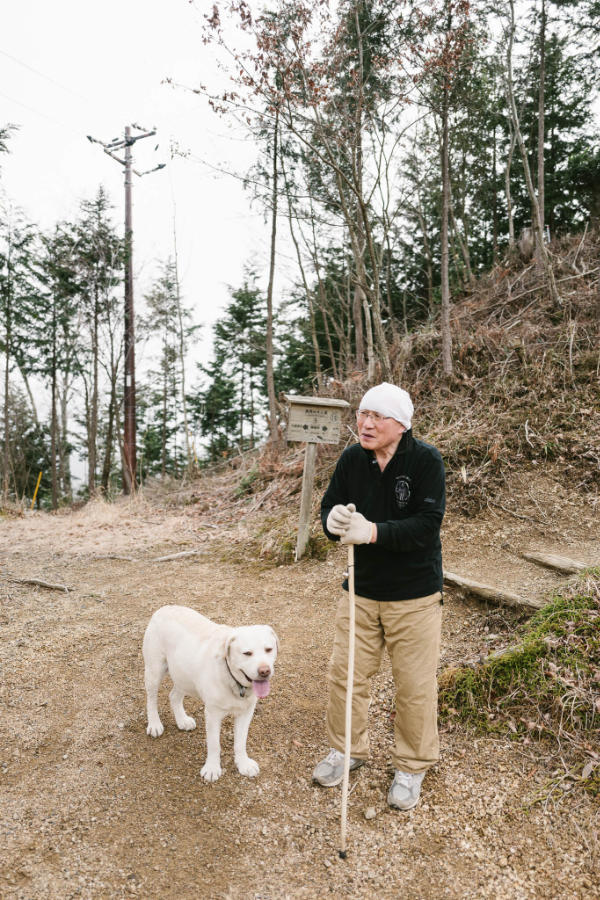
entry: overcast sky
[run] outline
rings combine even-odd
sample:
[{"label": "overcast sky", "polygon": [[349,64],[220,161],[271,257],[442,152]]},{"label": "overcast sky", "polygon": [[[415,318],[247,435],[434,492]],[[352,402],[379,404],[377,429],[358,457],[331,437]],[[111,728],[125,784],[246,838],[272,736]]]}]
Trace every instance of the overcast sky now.
[{"label": "overcast sky", "polygon": [[[46,229],[61,219],[75,216],[81,198],[92,198],[102,183],[114,203],[116,221],[122,226],[124,193],[122,167],[85,138],[89,133],[103,142],[122,135],[125,125],[133,123],[157,128],[157,136],[140,141],[134,146],[134,166],[142,171],[166,161],[166,169],[133,180],[134,267],[136,279],[136,304],[156,273],[156,260],[163,260],[173,253],[173,221],[176,216],[180,276],[185,302],[194,308],[195,322],[206,323],[204,340],[196,352],[206,356],[210,345],[210,324],[228,298],[227,285],[239,286],[246,264],[253,264],[262,276],[267,276],[268,230],[258,207],[252,208],[240,181],[217,173],[212,166],[244,173],[255,158],[255,150],[244,134],[211,111],[201,97],[164,85],[166,77],[193,87],[219,78],[213,52],[202,43],[203,12],[212,7],[208,0],[123,0],[84,2],[80,0],[21,0],[5,5],[0,36],[0,124],[13,123],[20,127],[9,143],[10,154],[0,157],[2,191],[35,223]],[[172,141],[192,154],[191,159],[169,158]]]}]

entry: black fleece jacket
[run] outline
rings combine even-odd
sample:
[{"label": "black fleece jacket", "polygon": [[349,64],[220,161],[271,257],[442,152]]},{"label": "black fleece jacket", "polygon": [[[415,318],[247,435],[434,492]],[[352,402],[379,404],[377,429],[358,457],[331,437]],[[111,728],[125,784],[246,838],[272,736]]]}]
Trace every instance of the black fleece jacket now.
[{"label": "black fleece jacket", "polygon": [[[411,429],[403,434],[397,450],[382,472],[373,452],[355,444],[342,453],[321,504],[321,519],[325,533],[332,540],[340,539],[327,531],[326,522],[331,508],[337,504],[354,503],[358,512],[377,525],[377,540],[374,544],[357,545],[355,549],[355,589],[357,594],[378,601],[396,601],[426,596],[442,590],[443,580],[440,529],[445,509],[445,472],[441,455],[435,447],[413,437]],[[347,589],[347,580],[342,586]]]}]

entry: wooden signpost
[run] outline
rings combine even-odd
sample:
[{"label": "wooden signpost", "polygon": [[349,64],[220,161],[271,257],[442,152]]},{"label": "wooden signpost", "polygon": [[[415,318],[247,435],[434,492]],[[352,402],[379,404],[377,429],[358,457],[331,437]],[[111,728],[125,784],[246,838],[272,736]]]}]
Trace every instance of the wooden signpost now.
[{"label": "wooden signpost", "polygon": [[302,557],[309,539],[312,495],[315,471],[316,445],[320,443],[339,443],[341,431],[342,410],[349,407],[348,401],[317,397],[309,397],[284,395],[290,406],[289,418],[286,434],[288,440],[306,442],[305,459],[303,473],[300,514],[295,556],[296,562]]}]

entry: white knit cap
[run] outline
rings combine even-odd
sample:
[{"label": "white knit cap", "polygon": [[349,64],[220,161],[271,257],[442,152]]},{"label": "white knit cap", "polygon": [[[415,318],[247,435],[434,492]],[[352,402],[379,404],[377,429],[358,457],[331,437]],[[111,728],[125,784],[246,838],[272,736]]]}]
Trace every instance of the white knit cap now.
[{"label": "white knit cap", "polygon": [[360,402],[359,410],[363,409],[378,413],[383,416],[393,418],[405,426],[407,430],[411,428],[412,418],[414,407],[408,392],[399,387],[386,382],[384,382],[367,390]]}]

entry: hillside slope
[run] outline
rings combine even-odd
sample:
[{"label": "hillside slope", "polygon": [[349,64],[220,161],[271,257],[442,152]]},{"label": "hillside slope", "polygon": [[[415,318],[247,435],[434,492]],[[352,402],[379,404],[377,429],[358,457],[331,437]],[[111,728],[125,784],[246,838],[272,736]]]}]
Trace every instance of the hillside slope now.
[{"label": "hillside slope", "polygon": [[[347,861],[338,859],[340,794],[311,785],[309,773],[327,746],[323,726],[333,615],[346,562],[344,549],[321,540],[317,512],[319,493],[341,448],[320,447],[311,557],[292,564],[303,457],[300,445],[283,451],[248,454],[186,483],[148,484],[134,500],[96,501],[78,510],[0,518],[0,704],[0,760],[2,775],[0,894],[5,898],[196,897],[234,900],[340,897],[371,898],[597,898],[600,867],[600,810],[583,777],[587,761],[564,743],[499,730],[479,731],[456,716],[442,720],[442,758],[424,780],[422,804],[404,816],[387,808],[384,800],[391,775],[393,688],[387,660],[372,686],[370,764],[352,776]],[[416,396],[415,432],[440,446],[448,467],[449,505],[442,533],[445,569],[522,595],[544,599],[567,586],[571,578],[523,559],[524,551],[544,551],[599,565],[598,273],[583,277],[568,310],[552,311],[529,290],[532,267],[493,273],[456,306],[457,376],[445,385],[434,375],[438,342],[433,332],[403,339],[396,350],[397,377]],[[146,736],[141,648],[142,633],[154,608],[169,602],[187,603],[219,621],[235,624],[269,621],[279,633],[281,652],[271,695],[259,704],[248,746],[262,768],[258,779],[242,779],[233,766],[231,732],[226,724],[223,737],[224,775],[215,785],[204,784],[199,775],[205,750],[201,705],[187,702],[200,727],[193,733],[178,732],[168,709],[167,685],[159,695],[166,733],[156,741]],[[512,645],[528,613],[463,597],[450,588],[445,597],[441,673]],[[598,246],[588,237],[577,255],[577,241],[560,251],[577,267],[598,265]],[[354,403],[365,385],[360,378],[327,388]],[[32,580],[68,587],[68,591],[44,588]]]}]

